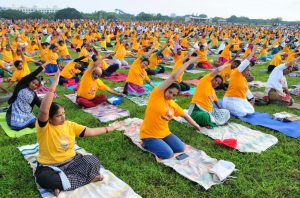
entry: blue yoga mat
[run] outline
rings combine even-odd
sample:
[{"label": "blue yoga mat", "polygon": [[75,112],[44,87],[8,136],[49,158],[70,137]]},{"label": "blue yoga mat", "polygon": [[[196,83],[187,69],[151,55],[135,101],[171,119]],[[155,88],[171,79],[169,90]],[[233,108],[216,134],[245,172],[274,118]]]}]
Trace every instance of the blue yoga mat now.
[{"label": "blue yoga mat", "polygon": [[188,94],[193,95],[195,93],[196,87],[191,87],[190,90],[186,91],[182,91],[181,94],[190,93]]},{"label": "blue yoga mat", "polygon": [[280,132],[290,137],[296,138],[300,137],[300,122],[295,122],[297,121],[291,122],[283,122],[272,118],[271,115],[270,115],[266,113],[255,112],[254,114],[248,115],[245,117],[239,117],[239,119],[243,120],[243,121],[254,125],[261,126],[275,130]]},{"label": "blue yoga mat", "polygon": [[[272,117],[270,114],[258,112],[253,113],[255,114],[248,115],[245,117],[237,117],[241,120],[248,123],[253,124],[251,125],[261,126],[278,131],[290,137],[296,138],[300,137],[300,122],[295,122],[297,121],[291,122],[285,122],[274,119]],[[223,100],[219,99],[219,103],[222,108],[222,101]],[[230,115],[234,117],[236,116],[231,115],[233,114]],[[214,107],[216,108],[215,104]]]}]

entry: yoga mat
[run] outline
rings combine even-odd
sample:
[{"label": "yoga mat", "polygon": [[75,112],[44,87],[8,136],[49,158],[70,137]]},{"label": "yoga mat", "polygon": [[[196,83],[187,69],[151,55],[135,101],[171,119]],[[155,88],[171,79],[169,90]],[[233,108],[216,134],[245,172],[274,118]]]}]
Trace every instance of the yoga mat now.
[{"label": "yoga mat", "polygon": [[7,102],[12,95],[14,93],[11,92],[9,93],[6,94],[8,95],[4,95],[0,96],[0,102]]},{"label": "yoga mat", "polygon": [[[208,129],[204,127],[201,128],[201,131],[197,131],[198,133],[206,135],[215,140],[218,139],[223,140],[230,139],[232,138],[237,140],[237,148],[235,148],[241,152],[249,152],[260,153],[266,150],[277,143],[278,139],[272,135],[266,134],[262,132],[257,130],[253,130],[245,126],[235,123],[229,123],[227,124],[228,125],[215,127],[211,129]],[[181,123],[183,123],[191,127],[182,117],[174,117],[175,120]]]},{"label": "yoga mat", "polygon": [[104,79],[116,82],[125,82],[125,81],[127,77],[127,75],[122,73],[116,72],[115,72],[110,76],[105,76]]},{"label": "yoga mat", "polygon": [[292,122],[283,122],[278,120],[272,119],[272,116],[266,113],[255,112],[254,114],[248,115],[244,117],[239,117],[239,119],[243,120],[243,121],[254,125],[261,126],[272,129],[276,131],[278,131],[290,137],[296,138],[300,137],[300,122],[296,121]]},{"label": "yoga mat", "polygon": [[290,73],[289,76],[292,77],[300,77],[300,74],[296,73]]},{"label": "yoga mat", "polygon": [[168,73],[158,73],[160,74],[156,74],[153,76],[164,80],[168,79],[168,78],[170,74]]},{"label": "yoga mat", "polygon": [[[96,118],[101,122],[107,122],[114,121],[121,118],[128,117],[130,114],[131,113],[127,110],[122,109],[110,104],[101,104],[99,105],[91,108],[87,108],[83,109],[83,111],[92,115]],[[74,103],[76,104],[76,99],[77,95],[75,94],[69,94],[64,96],[69,99]]]},{"label": "yoga mat", "polygon": [[199,82],[199,79],[194,79],[190,80],[184,80],[185,83],[195,85],[193,86],[197,86]]},{"label": "yoga mat", "polygon": [[185,72],[195,74],[203,73],[206,71],[200,70],[185,70]]},{"label": "yoga mat", "polygon": [[[165,165],[174,169],[178,173],[188,179],[197,183],[203,187],[207,190],[214,185],[221,184],[225,181],[227,177],[231,175],[235,169],[235,165],[230,162],[222,160],[218,160],[207,155],[204,151],[198,150],[186,144],[186,150],[183,152],[189,156],[185,159],[179,160],[175,158],[182,153],[176,153],[172,158],[168,159],[160,159],[156,157],[157,161]],[[124,135],[130,138],[133,143],[143,150],[146,151],[142,146],[142,142],[139,138],[139,134],[140,126],[143,120],[136,118],[130,118],[125,120],[125,125],[118,130],[124,131]],[[227,164],[224,166],[220,165],[222,164]]]},{"label": "yoga mat", "polygon": [[261,88],[266,87],[266,82],[256,81],[251,81],[253,82],[249,82],[248,85],[252,87]]},{"label": "yoga mat", "polygon": [[[127,184],[113,174],[113,173],[101,166],[100,170],[100,174],[104,177],[102,181],[91,183],[76,189],[72,191],[61,191],[58,197],[65,198],[67,197],[72,198],[97,198],[101,197],[122,198],[140,198],[140,196],[134,192],[132,188]],[[37,159],[39,148],[39,144],[34,144],[18,147],[18,149],[22,154],[24,158],[28,163],[32,169],[34,175],[35,170],[37,166]],[[40,194],[44,198],[55,198],[51,191],[42,188],[36,183],[38,189]],[[83,149],[75,145],[75,149],[76,153],[79,153],[83,155],[91,155]]]},{"label": "yoga mat", "polygon": [[36,132],[36,129],[35,128],[31,129],[32,128],[26,128],[19,131],[16,131],[12,129],[8,126],[5,118],[6,114],[7,113],[0,113],[0,125],[5,133],[10,137],[13,138],[18,138],[24,135],[31,134]]}]

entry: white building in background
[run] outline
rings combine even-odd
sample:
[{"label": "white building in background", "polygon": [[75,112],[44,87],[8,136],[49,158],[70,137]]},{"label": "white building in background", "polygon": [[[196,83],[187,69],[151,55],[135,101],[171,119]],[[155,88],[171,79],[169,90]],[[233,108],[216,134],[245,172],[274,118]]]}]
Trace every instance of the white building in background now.
[{"label": "white building in background", "polygon": [[59,9],[57,6],[55,6],[51,8],[40,8],[36,6],[34,6],[31,8],[26,7],[22,6],[18,7],[14,6],[10,7],[0,7],[0,10],[6,10],[11,9],[21,11],[27,14],[34,12],[40,12],[44,14],[56,13]]}]

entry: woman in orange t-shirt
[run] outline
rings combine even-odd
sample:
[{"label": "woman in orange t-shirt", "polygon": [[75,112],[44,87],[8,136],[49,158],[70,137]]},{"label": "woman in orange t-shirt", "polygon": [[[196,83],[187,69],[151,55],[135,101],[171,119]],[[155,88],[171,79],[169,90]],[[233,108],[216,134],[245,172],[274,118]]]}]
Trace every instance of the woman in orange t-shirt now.
[{"label": "woman in orange t-shirt", "polygon": [[175,116],[180,116],[182,117],[198,130],[200,130],[199,125],[187,114],[183,110],[180,106],[176,104],[173,100],[180,92],[180,86],[174,81],[189,65],[197,60],[197,57],[192,57],[191,60],[182,65],[182,66],[173,73],[172,73],[168,79],[158,86],[154,88],[150,95],[147,107],[145,113],[143,122],[140,129],[140,138],[143,142],[144,148],[155,154],[159,158],[164,159],[171,158],[174,153],[184,152],[185,148],[185,144],[175,135],[171,133],[167,123]]},{"label": "woman in orange t-shirt", "polygon": [[[248,87],[248,83],[246,77],[250,76],[250,71],[249,67],[251,58],[252,58],[256,51],[257,47],[258,46],[255,46],[252,51],[250,55],[244,60],[242,62],[238,67],[232,71],[230,79],[228,88],[223,99],[223,103],[222,104],[223,108],[224,108],[230,111],[230,113],[236,116],[240,117],[245,116],[249,114],[253,114],[255,111],[253,106],[255,101],[255,99],[252,94]],[[247,100],[249,98],[250,102]]]},{"label": "woman in orange t-shirt", "polygon": [[[218,98],[216,94],[215,89],[223,84],[223,79],[218,73],[230,66],[234,59],[219,67],[209,74],[208,74],[201,78],[198,84],[194,95],[191,102],[188,113],[199,125],[208,128],[216,127],[216,126],[225,124],[230,118],[230,112],[225,109],[221,109],[221,108],[218,102]],[[214,102],[217,108],[212,107]]]}]

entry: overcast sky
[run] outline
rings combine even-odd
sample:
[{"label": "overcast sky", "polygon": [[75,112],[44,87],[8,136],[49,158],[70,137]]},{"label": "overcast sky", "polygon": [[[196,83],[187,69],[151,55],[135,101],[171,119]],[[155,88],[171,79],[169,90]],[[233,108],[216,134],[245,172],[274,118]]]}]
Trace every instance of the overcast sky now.
[{"label": "overcast sky", "polygon": [[71,0],[55,1],[51,0],[0,0],[0,7],[22,6],[31,7],[36,4],[39,7],[52,7],[56,5],[60,8],[71,7],[75,8],[83,12],[91,12],[100,10],[109,11],[114,11],[114,9],[120,9],[128,13],[137,14],[142,11],[148,13],[161,13],[165,15],[169,15],[174,12],[176,15],[195,14],[205,14],[209,17],[213,17],[218,16],[226,18],[230,17],[231,15],[244,16],[251,18],[264,18],[262,19],[281,17],[285,20],[290,21],[300,21],[300,0],[146,0]]}]

